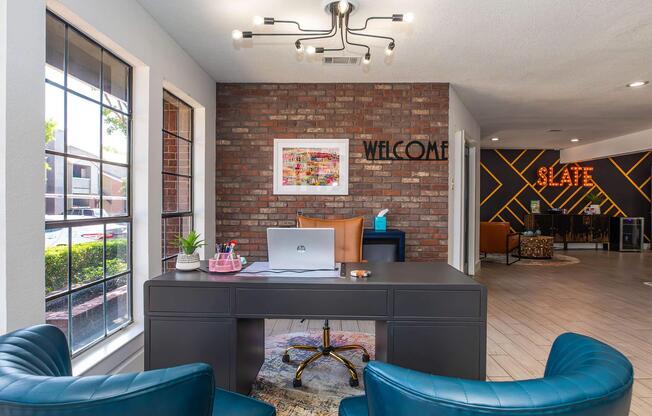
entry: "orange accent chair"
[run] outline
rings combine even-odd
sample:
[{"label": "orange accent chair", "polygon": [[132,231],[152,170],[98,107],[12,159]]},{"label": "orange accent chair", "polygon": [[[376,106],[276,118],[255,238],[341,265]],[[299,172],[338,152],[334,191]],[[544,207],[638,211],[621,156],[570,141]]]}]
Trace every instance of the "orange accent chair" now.
[{"label": "orange accent chair", "polygon": [[362,247],[364,227],[364,218],[360,217],[345,219],[322,219],[297,216],[297,222],[298,228],[335,228],[335,261],[339,263],[350,263],[362,261]]},{"label": "orange accent chair", "polygon": [[[362,247],[364,227],[364,219],[360,217],[345,219],[337,219],[329,220],[297,216],[297,228],[333,228],[335,232],[335,262],[340,263],[353,263],[362,262]],[[343,364],[347,369],[350,375],[349,384],[354,387],[359,385],[359,377],[355,366],[346,358],[339,353],[358,350],[362,352],[362,360],[367,363],[371,358],[364,346],[357,344],[335,346],[331,344],[329,321],[325,319],[322,331],[322,345],[291,345],[285,351],[281,361],[290,363],[289,351],[295,350],[313,352],[308,358],[301,362],[296,371],[292,386],[299,388],[302,384],[301,378],[305,368],[320,358],[329,357]]]},{"label": "orange accent chair", "polygon": [[[520,234],[509,231],[511,228],[509,222],[481,222],[480,227],[480,253],[484,254],[484,259],[488,253],[496,253],[505,254],[506,258],[506,264],[510,265],[520,260]],[[510,253],[516,250],[518,251],[517,260],[510,262]]]}]

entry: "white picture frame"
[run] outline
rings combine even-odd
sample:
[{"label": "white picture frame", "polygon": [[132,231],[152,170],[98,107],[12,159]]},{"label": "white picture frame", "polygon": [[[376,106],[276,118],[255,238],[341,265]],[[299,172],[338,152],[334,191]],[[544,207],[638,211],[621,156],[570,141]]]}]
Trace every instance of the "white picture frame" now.
[{"label": "white picture frame", "polygon": [[[349,175],[349,139],[274,139],[273,180],[273,194],[278,195],[348,195]],[[288,165],[287,157],[297,157],[295,172]],[[315,160],[309,153],[313,151],[323,156],[323,161]],[[318,168],[319,172],[309,174]]]}]

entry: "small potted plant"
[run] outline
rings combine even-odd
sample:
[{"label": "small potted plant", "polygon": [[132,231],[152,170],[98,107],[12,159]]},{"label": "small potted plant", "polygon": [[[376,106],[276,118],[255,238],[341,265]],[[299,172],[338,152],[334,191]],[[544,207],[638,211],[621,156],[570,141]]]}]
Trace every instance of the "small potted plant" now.
[{"label": "small potted plant", "polygon": [[598,215],[601,214],[601,208],[600,204],[602,203],[602,199],[598,192],[592,192],[586,196],[586,201],[590,204],[588,208],[586,213],[591,215],[594,214]]},{"label": "small potted plant", "polygon": [[187,271],[195,270],[200,267],[200,257],[196,250],[205,245],[204,240],[200,240],[200,236],[196,231],[192,230],[184,239],[181,235],[177,237],[177,241],[180,248],[180,252],[177,257],[176,266],[176,270]]}]

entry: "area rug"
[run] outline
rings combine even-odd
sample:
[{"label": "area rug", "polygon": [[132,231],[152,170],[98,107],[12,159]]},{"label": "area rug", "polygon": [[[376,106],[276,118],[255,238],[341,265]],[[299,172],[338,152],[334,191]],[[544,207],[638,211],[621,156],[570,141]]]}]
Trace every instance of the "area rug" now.
[{"label": "area rug", "polygon": [[[565,266],[581,263],[578,258],[566,255],[555,253],[552,259],[528,259],[524,258],[517,262],[513,263],[514,266],[518,265],[521,266],[550,266],[554,267]],[[486,258],[482,259],[483,263],[485,261],[492,263],[496,263],[505,264],[505,255],[495,254],[488,254]],[[510,261],[514,261],[516,258],[510,257]]]},{"label": "area rug", "polygon": [[[320,345],[321,339],[321,331],[305,332],[276,335],[266,339],[265,360],[252,391],[251,396],[276,406],[277,416],[337,416],[339,403],[342,398],[364,394],[362,373],[366,364],[362,360],[362,353],[357,351],[341,353],[352,362],[358,371],[361,384],[357,387],[349,387],[349,373],[343,365],[333,359],[327,358],[320,359],[306,368],[302,376],[302,387],[294,389],[292,382],[296,367],[312,353],[303,351],[290,351],[291,363],[282,363],[282,356],[287,345],[300,344]],[[367,348],[372,359],[375,357],[374,335],[359,332],[333,331],[331,337],[332,345],[360,344]]]}]

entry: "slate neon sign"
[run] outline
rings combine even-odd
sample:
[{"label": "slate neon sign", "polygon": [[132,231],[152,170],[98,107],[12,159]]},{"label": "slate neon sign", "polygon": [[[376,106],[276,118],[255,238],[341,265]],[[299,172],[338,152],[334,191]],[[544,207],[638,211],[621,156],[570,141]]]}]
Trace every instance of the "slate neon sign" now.
[{"label": "slate neon sign", "polygon": [[581,167],[577,166],[573,166],[569,168],[564,168],[558,176],[555,172],[554,167],[549,168],[544,166],[539,168],[537,172],[538,174],[537,185],[554,187],[571,186],[579,186],[590,187],[594,186],[593,175],[594,167],[585,166]]}]

